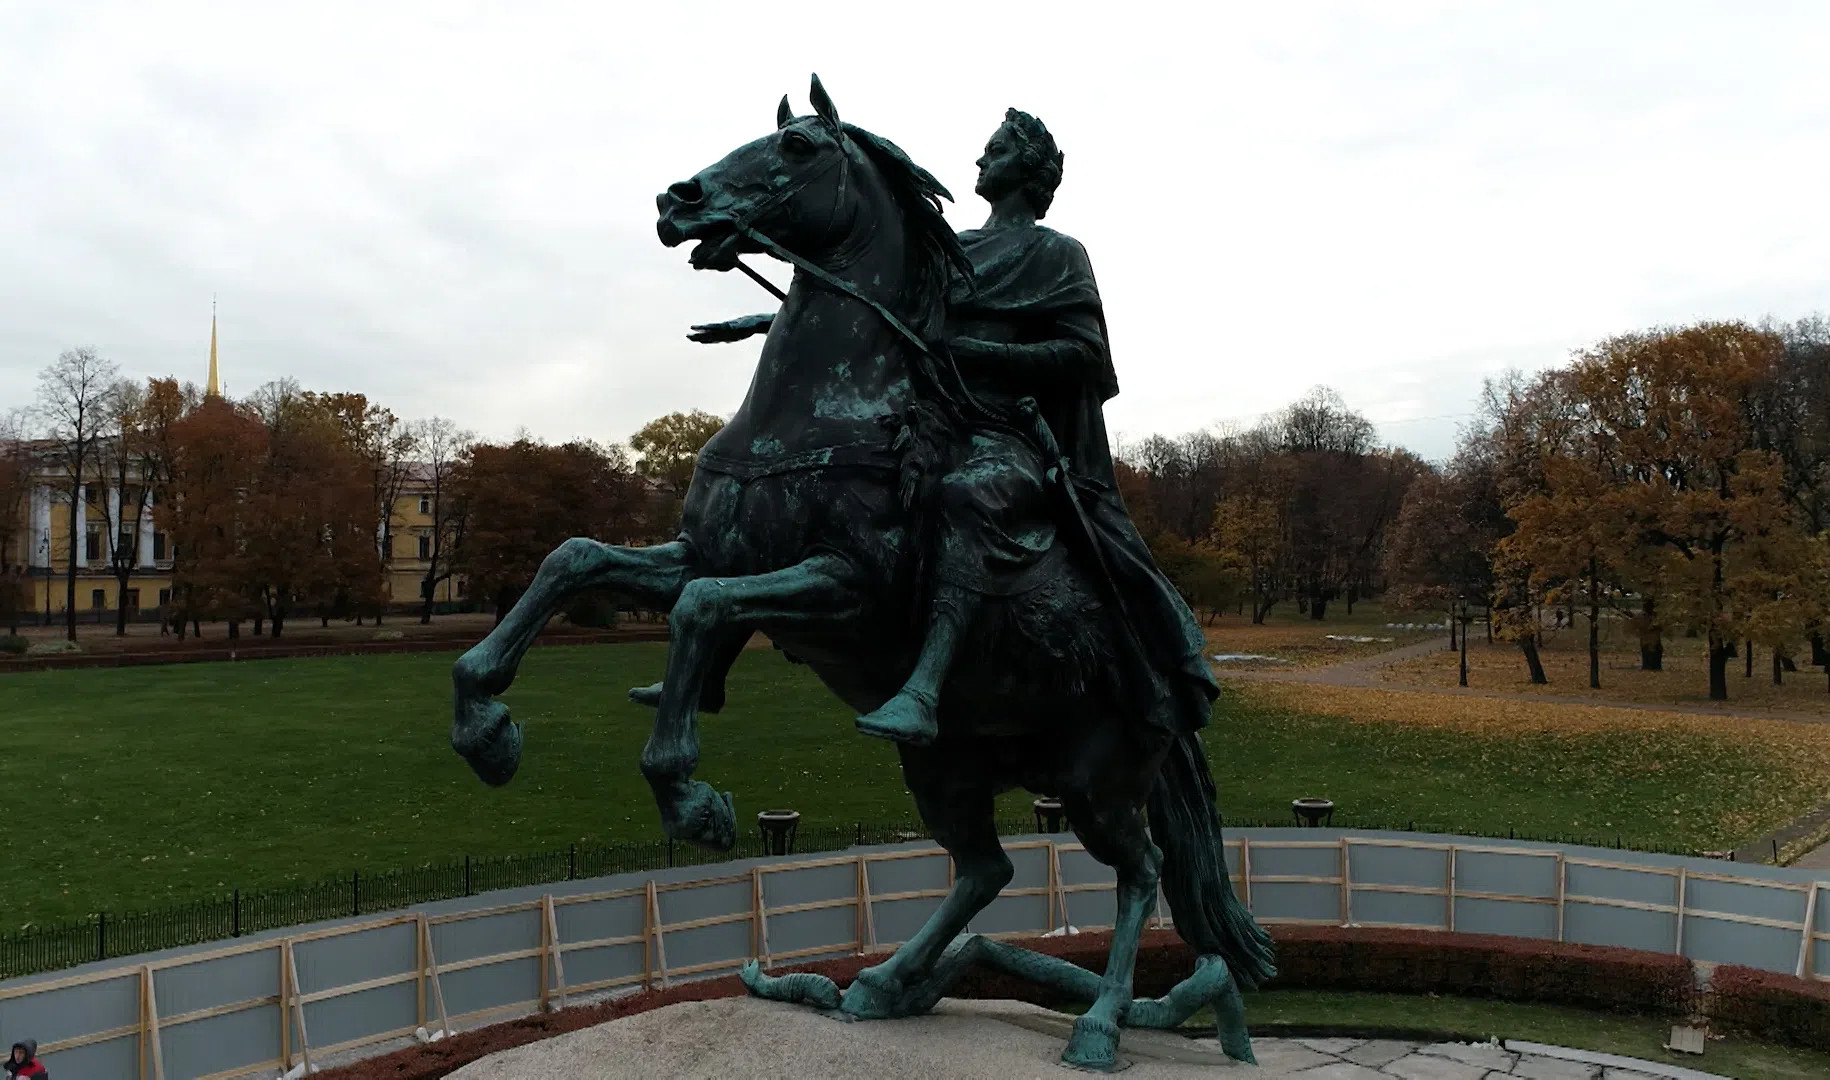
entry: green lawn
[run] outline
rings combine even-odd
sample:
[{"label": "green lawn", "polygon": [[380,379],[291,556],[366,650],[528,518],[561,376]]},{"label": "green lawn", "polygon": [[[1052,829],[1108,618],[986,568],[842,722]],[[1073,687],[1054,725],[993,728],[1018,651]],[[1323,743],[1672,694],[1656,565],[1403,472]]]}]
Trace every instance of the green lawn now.
[{"label": "green lawn", "polygon": [[[625,688],[659,677],[666,647],[656,644],[534,649],[507,699],[528,730],[522,771],[506,789],[485,788],[448,746],[450,653],[24,673],[0,677],[0,726],[7,751],[0,768],[6,807],[0,843],[0,929],[336,873],[562,847],[568,842],[658,838],[659,822],[637,765],[650,717],[623,698]],[[1225,813],[1237,819],[1284,819],[1293,796],[1325,793],[1342,807],[1336,821],[1454,823],[1470,831],[1609,832],[1620,822],[1629,841],[1690,840],[1738,812],[1736,805],[1709,803],[1709,791],[1742,791],[1734,776],[1754,765],[1659,738],[1626,753],[1612,744],[1597,753],[1582,739],[1531,742],[1390,725],[1354,724],[1229,700],[1208,736]],[[767,807],[798,808],[806,826],[909,820],[912,809],[889,745],[856,734],[849,714],[801,668],[764,649],[748,653],[732,674],[729,707],[703,722],[700,777],[735,793],[741,819]],[[1667,789],[1691,793],[1686,817],[1675,820],[1662,800]],[[1005,811],[1026,814],[1027,795],[1011,794]],[[1647,761],[1664,769],[1648,783]]]}]

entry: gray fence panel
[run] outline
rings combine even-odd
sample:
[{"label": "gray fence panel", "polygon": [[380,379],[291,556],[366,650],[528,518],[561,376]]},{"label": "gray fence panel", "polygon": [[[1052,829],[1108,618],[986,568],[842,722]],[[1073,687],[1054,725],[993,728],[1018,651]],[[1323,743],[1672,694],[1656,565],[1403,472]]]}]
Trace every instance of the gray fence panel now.
[{"label": "gray fence panel", "polygon": [[[162,1048],[167,1079],[205,1076],[240,1068],[249,1068],[278,1059],[281,1018],[279,1007],[275,1005],[160,1028]],[[53,1076],[111,1075],[102,1073],[84,1074],[61,1067]]]},{"label": "gray fence panel", "polygon": [[275,996],[281,992],[280,965],[280,948],[274,947],[255,952],[217,958],[208,962],[154,970],[154,981],[156,1000],[161,1016],[175,1016],[245,1001]]},{"label": "gray fence panel", "polygon": [[0,1033],[24,1033],[44,1044],[135,1025],[140,1021],[140,973],[132,970],[119,977],[25,997],[0,1000]]},{"label": "gray fence panel", "polygon": [[1361,890],[1355,889],[1352,902],[1352,915],[1354,923],[1367,924],[1392,924],[1425,928],[1443,928],[1446,914],[1446,906],[1442,898],[1424,895]]},{"label": "gray fence panel", "polygon": [[[664,939],[668,970],[680,969],[710,964],[728,965],[733,971],[751,956],[752,924],[747,916],[741,921],[677,930],[666,931]],[[849,932],[846,938],[855,940]],[[750,905],[744,904],[746,913]]]},{"label": "gray fence panel", "polygon": [[[916,898],[914,899],[876,902],[873,906],[873,917],[878,943],[898,943],[909,940],[940,906],[941,900],[937,898]],[[772,917],[771,926],[775,923]]]},{"label": "gray fence panel", "polygon": [[1571,861],[1566,868],[1567,892],[1570,896],[1596,897],[1676,907],[1678,898],[1678,881],[1675,875],[1643,871],[1591,866]]},{"label": "gray fence panel", "polygon": [[[419,961],[418,928],[416,922],[403,922],[362,932],[297,942],[293,948],[295,969],[301,992],[308,995],[324,990],[412,972]],[[456,959],[441,952],[437,955],[442,964]]]},{"label": "gray fence panel", "polygon": [[1676,942],[1676,915],[1588,903],[1570,899],[1565,906],[1565,940],[1576,943],[1617,946],[1666,953],[1672,952]]},{"label": "gray fence panel", "polygon": [[306,1022],[313,1046],[331,1046],[377,1036],[385,1032],[413,1029],[419,1022],[417,986],[413,981],[356,992],[305,1005]]},{"label": "gray fence panel", "polygon": [[[1048,900],[1046,896],[1002,896],[983,910],[971,921],[969,929],[974,932],[992,934],[1024,931],[1041,932],[1048,927]],[[1084,904],[1097,903],[1098,894],[1081,893],[1070,897],[1076,919],[1092,925],[1112,922],[1109,915],[1100,920],[1082,914]]]},{"label": "gray fence panel", "polygon": [[1791,972],[1796,966],[1802,934],[1798,931],[1712,918],[1689,912],[1684,924],[1684,954],[1692,959],[1705,962],[1739,964],[1771,970]]},{"label": "gray fence panel", "polygon": [[646,924],[646,895],[639,894],[619,898],[576,902],[555,906],[555,918],[559,939],[563,942],[593,941],[641,934]]},{"label": "gray fence panel", "polygon": [[[138,1036],[133,1035],[41,1056],[54,1080],[63,1080],[67,1077],[83,1080],[90,1078],[132,1078],[140,1076]],[[11,1035],[1,1036],[9,1049],[13,1039]],[[173,1074],[168,1069],[168,1080],[173,1080],[184,1074]],[[21,1030],[9,1027],[0,1030],[8,1032]],[[152,1075],[149,1067],[146,1075]]]},{"label": "gray fence panel", "polygon": [[[540,966],[537,958],[529,957],[443,973],[439,978],[449,1017],[455,1017],[492,1010],[503,1010],[511,1006],[530,1006],[539,998]],[[538,939],[530,937],[520,948],[532,948]]]},{"label": "gray fence panel", "polygon": [[[763,899],[765,906],[774,908],[857,896],[857,867],[855,861],[803,869],[776,871],[762,875]],[[750,903],[746,897],[744,907]],[[873,884],[873,892],[879,888]],[[944,885],[944,862],[942,872]]]},{"label": "gray fence panel", "polygon": [[[1257,916],[1267,919],[1287,919],[1338,922],[1340,917],[1339,887],[1327,884],[1255,881],[1252,888],[1253,911]],[[1254,852],[1254,863],[1258,855]]]},{"label": "gray fence panel", "polygon": [[704,918],[718,917],[737,911],[748,911],[752,905],[752,883],[746,879],[710,885],[684,887],[658,893],[660,921],[665,924],[682,923]]},{"label": "gray fence panel", "polygon": [[495,913],[461,921],[435,923],[430,927],[434,950],[434,956],[441,968],[456,965],[468,960],[535,947],[541,939],[542,912],[535,909]]},{"label": "gray fence panel", "polygon": [[1458,892],[1475,892],[1554,899],[1558,890],[1558,861],[1554,855],[1533,855],[1476,851],[1459,851],[1455,853],[1456,885]]},{"label": "gray fence panel", "polygon": [[1799,923],[1804,920],[1808,894],[1796,890],[1774,888],[1742,883],[1692,878],[1685,883],[1686,908],[1693,912],[1698,910],[1721,912]]},{"label": "gray fence panel", "polygon": [[1456,897],[1455,930],[1462,933],[1496,934],[1547,939],[1556,938],[1556,909],[1554,905],[1474,897]]},{"label": "gray fence panel", "polygon": [[1338,878],[1341,870],[1340,847],[1333,845],[1320,847],[1286,848],[1259,847],[1254,845],[1251,855],[1253,881],[1261,877],[1300,876],[1309,877]]},{"label": "gray fence panel", "polygon": [[[1449,855],[1447,851],[1389,847],[1381,845],[1355,845],[1349,847],[1349,863],[1350,879],[1354,886],[1377,884],[1436,889],[1442,889],[1447,879]],[[1255,872],[1265,872],[1257,864],[1258,855],[1254,852]]]},{"label": "gray fence panel", "polygon": [[[802,950],[823,947],[853,949],[857,940],[857,911],[854,905],[771,915],[767,919],[768,951],[772,954],[793,953]],[[876,907],[880,938],[882,934],[882,904]]]},{"label": "gray fence panel", "polygon": [[[1109,884],[1115,880],[1114,872],[1083,850],[1059,851],[1060,882],[1065,886],[1085,884]],[[1028,863],[1018,867],[1018,877],[1013,879],[1011,887],[1037,887],[1047,883],[1046,850],[1036,852],[1042,857],[1040,868]],[[1013,866],[1017,865],[1013,858]]]},{"label": "gray fence panel", "polygon": [[[943,853],[930,856],[867,863],[870,890],[874,896],[948,888],[949,860]],[[831,895],[840,895],[835,889]]]},{"label": "gray fence panel", "polygon": [[568,987],[594,984],[614,979],[630,979],[624,986],[640,985],[638,977],[644,973],[645,948],[642,942],[628,944],[595,947],[566,952],[562,958]]}]

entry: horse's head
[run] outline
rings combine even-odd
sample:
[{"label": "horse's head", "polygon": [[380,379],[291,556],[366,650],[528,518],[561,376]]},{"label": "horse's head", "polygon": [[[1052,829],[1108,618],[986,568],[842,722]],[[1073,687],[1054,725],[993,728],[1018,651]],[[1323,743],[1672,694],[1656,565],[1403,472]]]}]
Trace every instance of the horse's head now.
[{"label": "horse's head", "polygon": [[815,75],[811,93],[815,115],[795,118],[785,96],[778,109],[776,131],[742,146],[688,180],[676,183],[657,197],[659,238],[669,248],[690,240],[700,241],[689,257],[695,269],[731,270],[739,255],[762,250],[743,234],[743,228],[754,228],[789,249],[811,258],[840,242],[856,213],[848,201],[860,197],[860,184],[852,175],[868,165],[842,124],[831,101]]}]

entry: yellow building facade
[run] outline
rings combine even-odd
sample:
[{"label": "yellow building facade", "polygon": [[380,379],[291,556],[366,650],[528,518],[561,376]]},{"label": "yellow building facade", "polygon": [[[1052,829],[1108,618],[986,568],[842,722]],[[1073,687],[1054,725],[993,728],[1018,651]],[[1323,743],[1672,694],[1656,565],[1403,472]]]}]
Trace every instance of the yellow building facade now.
[{"label": "yellow building facade", "polygon": [[[95,476],[78,491],[73,523],[69,480],[53,443],[32,442],[24,448],[33,478],[30,495],[3,554],[0,565],[22,568],[36,621],[63,622],[68,602],[68,572],[73,560],[76,568],[75,606],[81,622],[114,623],[118,609],[125,605],[131,618],[150,617],[170,604],[174,550],[168,534],[161,526],[156,501],[142,508],[140,477],[131,473],[125,486]],[[435,498],[429,467],[412,465],[378,544],[386,543],[384,587],[391,605],[414,606],[422,602],[422,584],[431,564]],[[464,583],[453,575],[438,583],[432,596],[436,605],[462,602]],[[216,322],[213,312],[207,396],[219,396]],[[114,571],[118,551],[130,569],[124,591]],[[73,529],[78,540],[73,553],[70,542]],[[108,446],[99,457],[112,458]],[[441,563],[450,554],[441,550]]]}]

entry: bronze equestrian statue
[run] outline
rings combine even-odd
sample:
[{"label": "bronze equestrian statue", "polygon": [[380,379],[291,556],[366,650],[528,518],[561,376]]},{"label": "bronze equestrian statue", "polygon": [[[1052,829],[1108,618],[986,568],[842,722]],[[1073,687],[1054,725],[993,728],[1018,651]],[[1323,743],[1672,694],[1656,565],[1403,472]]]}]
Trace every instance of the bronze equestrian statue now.
[{"label": "bronze equestrian statue", "polygon": [[[739,270],[743,254],[768,254],[796,267],[778,313],[695,329],[697,340],[727,340],[767,330],[756,372],[741,408],[701,453],[674,543],[627,549],[576,537],[558,548],[496,630],[456,662],[453,746],[489,784],[507,783],[518,765],[522,734],[498,700],[543,624],[577,590],[604,587],[671,614],[671,646],[663,683],[631,695],[655,706],[655,724],[641,761],[669,837],[729,850],[737,836],[732,800],[695,778],[698,712],[722,705],[724,675],[751,634],[763,632],[858,712],[861,730],[897,740],[905,780],[924,822],[955,863],[955,886],[917,935],[842,991],[820,977],[744,972],[753,992],[879,1019],[925,1012],[967,963],[990,963],[1088,1001],[1063,1058],[1074,1065],[1113,1068],[1120,1026],[1169,1026],[1212,1004],[1225,1050],[1250,1061],[1240,993],[1274,975],[1271,941],[1235,896],[1226,870],[1214,787],[1199,738],[1217,694],[1195,619],[1154,565],[1118,497],[1101,407],[1117,390],[1092,266],[1079,243],[1042,225],[1064,162],[1042,123],[1012,109],[980,157],[977,191],[993,208],[984,228],[954,235],[939,210],[948,192],[890,141],[843,121],[816,77],[811,116],[795,116],[783,98],[775,129],[657,197],[659,238],[670,247],[691,241],[695,269]],[[1015,786],[1059,796],[1078,838],[1117,874],[1117,922],[1104,976],[962,931],[1013,877],[994,826],[994,797]],[[1132,1000],[1132,967],[1160,882],[1178,932],[1201,959],[1193,976],[1162,1000]]]}]

